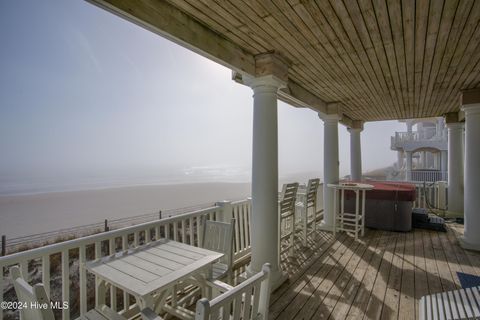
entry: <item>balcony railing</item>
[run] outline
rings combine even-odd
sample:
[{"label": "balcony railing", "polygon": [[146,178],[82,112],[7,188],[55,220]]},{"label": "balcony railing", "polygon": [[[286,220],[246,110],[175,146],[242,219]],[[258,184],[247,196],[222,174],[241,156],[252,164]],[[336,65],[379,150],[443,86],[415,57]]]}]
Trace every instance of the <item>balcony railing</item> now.
[{"label": "balcony railing", "polygon": [[[23,274],[30,283],[42,282],[48,294],[53,301],[68,301],[70,306],[75,305],[71,302],[77,301],[77,307],[62,310],[56,317],[63,319],[75,318],[84,314],[93,307],[95,294],[89,282],[94,281],[84,268],[79,267],[88,261],[96,259],[161,238],[165,238],[196,246],[201,246],[202,232],[202,224],[205,219],[229,222],[231,218],[235,218],[234,248],[234,265],[251,256],[251,199],[231,202],[220,202],[213,206],[206,208],[165,218],[79,238],[11,254],[0,258],[0,268],[3,272],[0,278],[0,301],[4,301],[5,288],[13,290],[8,275],[9,266],[18,265],[21,269]],[[136,305],[132,303],[129,295],[111,286],[109,306],[114,310],[127,315],[136,309]],[[321,183],[318,194],[317,212],[323,211],[323,196]],[[0,309],[0,319],[3,319],[4,311]],[[296,237],[296,241],[301,241],[300,237]],[[69,281],[76,278],[75,282]]]},{"label": "balcony railing", "polygon": [[414,208],[421,208],[432,209],[447,210],[448,206],[448,184],[444,181],[440,181],[432,183],[422,182],[424,183],[417,182],[413,182],[416,186],[416,199],[414,203]]},{"label": "balcony railing", "polygon": [[[68,320],[72,316],[84,315],[89,308],[88,302],[91,294],[87,290],[87,271],[83,268],[79,267],[87,261],[99,258],[125,249],[132,248],[159,238],[166,238],[196,246],[201,245],[202,233],[202,219],[219,220],[229,220],[233,216],[236,220],[236,229],[234,237],[234,260],[237,261],[244,258],[250,254],[250,223],[251,201],[247,199],[204,209],[159,220],[93,235],[12,254],[0,258],[0,269],[3,273],[0,277],[0,301],[4,301],[4,289],[9,281],[5,276],[8,268],[14,265],[19,265],[24,276],[28,279],[39,271],[42,279],[36,279],[43,283],[47,292],[52,299],[72,302],[71,294],[78,295],[79,305],[77,314],[71,314],[71,308],[62,310],[62,319]],[[116,288],[112,287],[110,294],[110,304],[113,310],[119,311],[117,307],[120,304],[124,313],[132,308],[128,294],[124,293],[122,301],[118,304]],[[69,279],[78,279],[79,288],[71,288]],[[60,281],[60,288],[50,285],[55,279]],[[3,319],[3,310],[0,309],[0,319]]]},{"label": "balcony railing", "polygon": [[443,181],[447,181],[448,177],[448,172],[446,171],[434,170],[412,170],[411,173],[411,180],[415,182],[432,182]]},{"label": "balcony railing", "polygon": [[406,142],[419,141],[443,141],[447,139],[441,134],[437,134],[435,128],[431,128],[425,129],[423,133],[417,132],[395,132],[395,135],[391,137],[391,148],[397,147],[402,144]]},{"label": "balcony railing", "polygon": [[[201,246],[202,231],[201,227],[204,219],[223,221],[229,221],[232,217],[236,220],[234,239],[234,260],[236,264],[249,257],[251,250],[250,224],[251,218],[251,199],[232,202],[221,202],[211,207],[179,215],[80,238],[16,253],[0,258],[0,270],[4,271],[0,279],[0,301],[4,300],[4,288],[9,285],[8,268],[13,265],[19,265],[24,275],[29,278],[31,282],[42,282],[53,301],[79,301],[76,308],[62,310],[58,318],[65,319],[74,318],[85,313],[94,306],[94,299],[95,293],[90,282],[94,281],[84,268],[77,267],[88,261],[126,249],[135,247],[159,238],[166,238],[197,246]],[[446,184],[438,183],[416,183],[417,189],[417,200],[413,206],[417,207],[446,206]],[[129,295],[111,286],[109,296],[111,309],[128,314],[137,307]],[[317,212],[322,211],[323,196],[320,188],[318,195],[318,200]],[[3,319],[2,309],[0,311],[0,319]],[[301,241],[301,237],[296,237],[296,241]]]}]

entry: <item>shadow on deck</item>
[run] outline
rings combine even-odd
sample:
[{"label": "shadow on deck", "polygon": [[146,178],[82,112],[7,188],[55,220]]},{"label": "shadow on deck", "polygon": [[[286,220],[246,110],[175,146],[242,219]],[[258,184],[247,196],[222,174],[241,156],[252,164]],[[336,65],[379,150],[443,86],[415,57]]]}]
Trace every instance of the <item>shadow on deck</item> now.
[{"label": "shadow on deck", "polygon": [[405,233],[368,230],[365,236],[358,241],[342,233],[335,238],[330,233],[318,231],[316,241],[311,240],[308,247],[299,247],[295,249],[296,256],[283,259],[283,267],[290,275],[290,279],[271,295],[270,319],[401,319],[418,319],[418,303],[422,295],[461,288],[456,271],[480,275],[480,254],[462,249],[458,244],[458,237],[463,230],[463,226],[450,223],[447,233],[416,229],[411,232]]}]

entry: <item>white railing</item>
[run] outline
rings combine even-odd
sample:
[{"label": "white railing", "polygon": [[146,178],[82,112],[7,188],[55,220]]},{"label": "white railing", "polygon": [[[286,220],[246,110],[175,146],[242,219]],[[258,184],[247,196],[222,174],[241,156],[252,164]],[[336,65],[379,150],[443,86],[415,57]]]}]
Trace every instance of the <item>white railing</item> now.
[{"label": "white railing", "polygon": [[[94,299],[97,295],[93,290],[92,276],[82,266],[88,261],[96,259],[161,238],[166,238],[200,247],[203,234],[202,224],[205,219],[228,222],[235,217],[234,249],[234,263],[239,263],[251,255],[251,198],[245,200],[230,202],[220,202],[211,207],[154,221],[96,234],[11,254],[0,258],[0,268],[3,272],[0,276],[0,301],[4,301],[5,288],[13,290],[8,274],[8,268],[16,264],[20,267],[24,276],[31,284],[42,282],[52,301],[68,301],[71,307],[76,300],[78,307],[61,310],[61,314],[56,314],[57,318],[67,320],[73,317],[82,316],[98,302]],[[131,296],[112,286],[110,288],[108,305],[114,310],[126,316],[134,315],[138,310],[136,304],[130,304]],[[323,184],[320,184],[317,196],[317,219],[323,219]],[[5,316],[5,311],[0,309],[0,320]],[[294,241],[302,241],[301,236],[297,236]]]},{"label": "white railing", "polygon": [[441,134],[437,134],[434,127],[427,129],[421,134],[418,132],[395,132],[395,135],[391,137],[391,147],[398,147],[399,144],[403,144],[404,142],[417,141],[441,141],[447,139]]},{"label": "white railing", "polygon": [[412,170],[411,173],[411,179],[412,181],[421,182],[430,182],[443,181],[447,181],[448,176],[448,172],[446,171],[434,170]]},{"label": "white railing", "polygon": [[[89,309],[88,301],[90,296],[87,285],[87,271],[81,267],[85,262],[94,259],[143,244],[159,238],[166,238],[196,246],[202,245],[202,219],[221,220],[228,220],[232,217],[236,218],[235,246],[234,261],[242,259],[250,254],[250,222],[251,201],[248,199],[231,203],[224,207],[218,205],[208,208],[155,221],[97,234],[16,253],[0,258],[0,301],[4,301],[4,289],[10,281],[5,275],[8,268],[14,265],[18,265],[27,281],[33,282],[29,273],[37,275],[40,270],[41,278],[37,276],[33,280],[43,283],[47,292],[53,301],[55,297],[62,301],[68,301],[72,307],[70,292],[77,291],[74,295],[79,297],[79,305],[77,314],[84,315]],[[116,311],[125,312],[133,310],[134,306],[130,306],[130,298],[127,293],[123,293],[123,299],[117,302],[117,289],[111,286],[110,297],[110,307]],[[61,318],[65,320],[70,319],[72,309],[68,308],[61,311]],[[70,278],[78,279],[79,288],[75,290],[70,285]],[[60,288],[50,285],[54,278],[60,281]],[[0,309],[0,319],[3,319],[4,310]],[[119,302],[122,310],[118,310]]]},{"label": "white railing", "polygon": [[418,132],[395,132],[395,136],[393,137],[395,142],[418,141],[419,139],[420,141],[420,136]]},{"label": "white railing", "polygon": [[432,183],[425,183],[413,182],[416,187],[416,199],[414,203],[414,208],[433,208],[442,210],[446,210],[448,205],[447,200],[448,187],[446,181],[440,181]]}]

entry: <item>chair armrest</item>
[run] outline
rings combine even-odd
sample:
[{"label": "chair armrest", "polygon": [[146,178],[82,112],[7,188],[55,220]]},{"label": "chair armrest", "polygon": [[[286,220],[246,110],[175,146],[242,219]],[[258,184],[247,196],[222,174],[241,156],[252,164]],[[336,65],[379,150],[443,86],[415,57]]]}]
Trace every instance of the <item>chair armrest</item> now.
[{"label": "chair armrest", "polygon": [[228,284],[218,280],[207,280],[207,283],[208,285],[217,289],[221,292],[226,292],[233,289],[233,286],[231,286]]},{"label": "chair armrest", "polygon": [[156,314],[153,310],[149,308],[146,308],[142,310],[141,311],[142,320],[163,320],[163,318]]}]

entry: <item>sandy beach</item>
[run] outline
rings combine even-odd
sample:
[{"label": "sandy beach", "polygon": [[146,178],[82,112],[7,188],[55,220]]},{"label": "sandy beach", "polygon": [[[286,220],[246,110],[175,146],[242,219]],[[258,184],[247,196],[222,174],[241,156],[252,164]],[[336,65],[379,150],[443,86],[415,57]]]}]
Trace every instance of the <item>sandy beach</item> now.
[{"label": "sandy beach", "polygon": [[224,200],[241,199],[250,195],[250,183],[195,183],[193,184],[185,184],[150,186],[141,186],[79,191],[48,193],[28,195],[6,196],[0,196],[0,234],[11,238],[100,222],[106,219],[123,218],[142,214],[158,212],[159,210],[174,209]]}]

